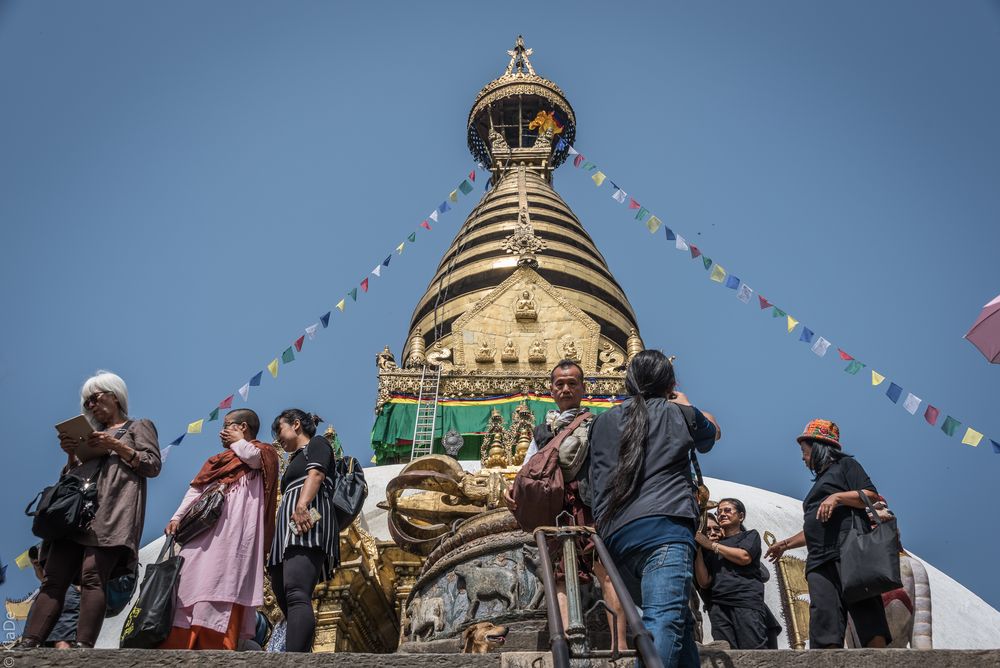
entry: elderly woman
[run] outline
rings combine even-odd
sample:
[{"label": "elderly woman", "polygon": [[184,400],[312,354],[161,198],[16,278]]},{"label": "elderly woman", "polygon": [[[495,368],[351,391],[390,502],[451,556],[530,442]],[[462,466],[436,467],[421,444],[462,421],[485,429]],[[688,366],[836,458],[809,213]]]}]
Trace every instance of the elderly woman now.
[{"label": "elderly woman", "polygon": [[46,556],[43,581],[21,641],[21,647],[37,647],[49,635],[61,613],[67,589],[76,581],[81,586],[79,619],[74,647],[94,647],[107,610],[105,588],[109,579],[135,570],[146,505],[146,479],[159,475],[161,464],[156,429],[149,419],[133,419],[128,416],[128,391],[125,383],[118,375],[105,371],[100,371],[84,383],[81,390],[81,410],[95,429],[86,442],[90,448],[104,451],[104,455],[81,462],[75,455],[78,444],[72,437],[60,435],[61,447],[68,456],[64,471],[97,484],[97,512],[89,526],[78,534],[55,540],[43,547]]},{"label": "elderly woman", "polygon": [[848,613],[854,622],[861,644],[866,647],[885,647],[890,640],[890,634],[880,594],[849,604],[844,598],[840,578],[840,546],[852,529],[855,518],[867,521],[865,506],[858,494],[859,490],[874,501],[878,498],[878,493],[867,473],[855,459],[842,451],[838,426],[832,421],[817,419],[808,423],[803,433],[798,438],[804,464],[814,473],[814,483],[804,500],[804,530],[772,545],[765,555],[772,561],[777,561],[787,549],[805,546],[808,552],[806,572],[810,596],[810,615],[809,636],[810,648],[841,648],[844,644]]}]

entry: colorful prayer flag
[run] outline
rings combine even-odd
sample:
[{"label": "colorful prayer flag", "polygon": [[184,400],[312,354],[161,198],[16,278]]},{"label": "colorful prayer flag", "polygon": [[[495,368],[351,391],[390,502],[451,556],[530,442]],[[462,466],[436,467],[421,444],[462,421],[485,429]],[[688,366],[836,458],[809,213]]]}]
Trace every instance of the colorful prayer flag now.
[{"label": "colorful prayer flag", "polygon": [[841,359],[845,361],[849,361],[854,359],[855,358],[844,351],[842,349],[838,348],[838,354],[840,355]]},{"label": "colorful prayer flag", "polygon": [[427,217],[435,222],[438,222],[438,212],[439,211],[435,210],[429,214]]},{"label": "colorful prayer flag", "polygon": [[908,393],[903,402],[903,408],[912,415],[914,416],[922,400],[912,393]]},{"label": "colorful prayer flag", "polygon": [[360,283],[360,287],[361,287],[363,292],[367,293],[369,286],[369,280],[367,277]]},{"label": "colorful prayer flag", "polygon": [[886,396],[894,403],[897,403],[901,395],[902,388],[893,382],[890,382],[890,386],[886,392]]},{"label": "colorful prayer flag", "polygon": [[567,146],[566,142],[562,137],[558,137],[556,145],[556,152],[561,151]]},{"label": "colorful prayer flag", "polygon": [[412,244],[416,241],[416,233],[414,232],[409,234],[407,238]]},{"label": "colorful prayer flag", "polygon": [[451,209],[450,205],[449,205],[447,199],[438,206],[437,211],[439,213],[445,213]]},{"label": "colorful prayer flag", "polygon": [[234,395],[230,395],[220,402],[218,407],[227,409],[231,407],[233,401]]},{"label": "colorful prayer flag", "polygon": [[676,240],[676,236],[674,232],[668,227],[664,227],[665,231],[666,237],[668,241],[674,241]]},{"label": "colorful prayer flag", "polygon": [[752,289],[743,282],[738,290],[737,295],[738,299],[745,304],[749,303],[753,293]]},{"label": "colorful prayer flag", "polygon": [[812,343],[814,332],[807,327],[803,326],[803,328],[799,338],[799,342]]},{"label": "colorful prayer flag", "polygon": [[457,189],[452,191],[449,195],[449,200],[454,203],[457,203],[458,195],[458,191]]},{"label": "colorful prayer flag", "polygon": [[639,209],[642,207],[641,206],[634,198],[630,198],[629,207],[629,209]]},{"label": "colorful prayer flag", "polygon": [[1000,454],[1000,443],[994,440],[989,441],[991,442],[992,447],[995,454]]},{"label": "colorful prayer flag", "polygon": [[249,382],[249,386],[260,386],[262,377],[262,371],[260,371],[251,378]]},{"label": "colorful prayer flag", "polygon": [[885,380],[885,376],[873,370],[871,371],[872,378],[872,385],[877,386]]},{"label": "colorful prayer flag", "polygon": [[647,227],[651,233],[656,233],[662,224],[662,222],[655,216],[651,216],[646,223]]},{"label": "colorful prayer flag", "polygon": [[612,194],[612,198],[620,204],[624,203],[627,195],[624,191],[620,189],[616,189],[614,193]]},{"label": "colorful prayer flag", "polygon": [[715,266],[710,275],[710,280],[721,283],[725,279],[727,274],[725,270],[719,265],[715,265]]},{"label": "colorful prayer flag", "polygon": [[962,440],[962,443],[970,446],[977,447],[983,438],[983,434],[969,427],[966,432]]},{"label": "colorful prayer flag", "polygon": [[725,287],[736,290],[740,287],[741,282],[739,278],[735,276],[730,274],[726,280]]},{"label": "colorful prayer flag", "polygon": [[692,259],[694,259],[702,255],[701,251],[694,245],[692,244],[689,246]]},{"label": "colorful prayer flag", "polygon": [[292,347],[290,346],[283,352],[281,358],[283,363],[286,364],[291,363],[295,358],[294,352]]},{"label": "colorful prayer flag", "polygon": [[336,308],[342,312],[344,311],[345,301],[345,299],[342,299],[336,304]]},{"label": "colorful prayer flag", "polygon": [[173,441],[168,445],[174,446],[178,446],[182,441],[186,435],[186,431],[185,433],[183,433]]},{"label": "colorful prayer flag", "polygon": [[30,566],[30,561],[29,550],[26,550],[15,558],[15,564],[22,570]]},{"label": "colorful prayer flag", "polygon": [[649,215],[649,211],[643,207],[635,214],[635,220],[643,221],[646,216]]},{"label": "colorful prayer flag", "polygon": [[249,392],[249,383],[248,383],[243,385],[243,386],[239,388],[238,392],[245,403],[247,401]]},{"label": "colorful prayer flag", "polygon": [[171,452],[175,446],[172,444],[168,444],[165,448],[161,450],[160,455],[161,466],[168,461]]},{"label": "colorful prayer flag", "polygon": [[823,357],[826,353],[831,343],[823,337],[819,336],[814,344],[812,345],[811,350],[818,356]]},{"label": "colorful prayer flag", "polygon": [[679,235],[676,235],[675,246],[677,250],[684,251],[688,250],[688,246],[684,238]]},{"label": "colorful prayer flag", "polygon": [[383,260],[382,264],[384,267],[388,267],[390,263],[392,255],[390,254]]},{"label": "colorful prayer flag", "polygon": [[473,182],[475,182],[476,177],[476,173],[475,170],[471,170],[469,174],[468,179]]},{"label": "colorful prayer flag", "polygon": [[308,336],[310,340],[315,339],[316,333],[320,324],[316,323],[305,328],[305,332]]},{"label": "colorful prayer flag", "polygon": [[274,358],[267,366],[267,368],[273,378],[277,378],[279,370],[278,362],[278,358]]},{"label": "colorful prayer flag", "polygon": [[597,187],[600,187],[603,183],[605,181],[606,177],[601,171],[597,171],[596,173],[592,175],[592,179],[595,183]]},{"label": "colorful prayer flag", "polygon": [[209,420],[207,421],[211,422],[217,420],[219,416],[219,411],[221,410],[217,407],[217,408],[213,409],[211,413],[209,415]]},{"label": "colorful prayer flag", "polygon": [[574,167],[578,167],[582,164],[585,159],[585,157],[581,154],[576,153],[576,156],[573,161]]},{"label": "colorful prayer flag", "polygon": [[353,288],[347,293],[350,297],[351,295],[352,301],[356,302],[357,298],[357,288]]},{"label": "colorful prayer flag", "polygon": [[578,151],[577,151],[571,146],[566,150],[568,150],[568,154],[574,156],[578,155]]},{"label": "colorful prayer flag", "polygon": [[703,264],[705,269],[708,270],[711,266],[713,262],[709,257],[702,255]]},{"label": "colorful prayer flag", "polygon": [[798,321],[791,316],[787,314],[787,332],[790,333],[792,332],[799,321]]},{"label": "colorful prayer flag", "polygon": [[775,306],[772,313],[772,318],[778,318],[787,317],[787,313]]},{"label": "colorful prayer flag", "polygon": [[[463,182],[459,184],[459,189],[463,194],[467,195],[473,190],[473,186],[469,182],[468,180],[463,180]],[[472,174],[474,175],[474,171]]]},{"label": "colorful prayer flag", "polygon": [[773,305],[765,298],[761,295],[758,295],[760,306],[760,310],[765,310]]},{"label": "colorful prayer flag", "polygon": [[196,421],[189,424],[187,429],[187,433],[198,434],[196,433],[201,433],[204,422],[204,419],[200,419]]},{"label": "colorful prayer flag", "polygon": [[941,430],[949,436],[953,436],[957,430],[961,425],[961,423],[950,416],[947,416],[941,428]]},{"label": "colorful prayer flag", "polygon": [[373,269],[371,273],[378,277],[380,277],[381,273],[382,265],[378,263]]},{"label": "colorful prayer flag", "polygon": [[928,404],[924,416],[925,420],[932,426],[936,424],[938,418],[940,413],[938,409],[932,405]]},{"label": "colorful prayer flag", "polygon": [[405,242],[398,245],[396,249],[397,253],[400,254],[402,253],[404,248]]},{"label": "colorful prayer flag", "polygon": [[432,229],[430,225],[427,220],[425,220],[421,222],[420,227],[421,227],[429,231]]},{"label": "colorful prayer flag", "polygon": [[301,352],[305,337],[306,336],[302,335],[295,340],[293,344],[297,352]]},{"label": "colorful prayer flag", "polygon": [[592,171],[596,169],[596,164],[590,161],[587,161],[581,168],[587,171]]},{"label": "colorful prayer flag", "polygon": [[856,375],[865,365],[856,360],[851,360],[845,369],[845,372],[852,375]]}]

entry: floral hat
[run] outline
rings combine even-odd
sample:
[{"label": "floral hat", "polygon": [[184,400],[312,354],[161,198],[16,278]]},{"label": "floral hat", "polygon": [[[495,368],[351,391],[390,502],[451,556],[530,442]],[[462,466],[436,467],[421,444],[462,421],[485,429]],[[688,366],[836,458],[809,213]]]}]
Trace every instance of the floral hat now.
[{"label": "floral hat", "polygon": [[806,441],[813,441],[823,443],[834,447],[840,450],[842,447],[839,441],[840,434],[838,425],[832,421],[821,419],[814,419],[807,424],[802,434],[796,438],[799,443]]}]

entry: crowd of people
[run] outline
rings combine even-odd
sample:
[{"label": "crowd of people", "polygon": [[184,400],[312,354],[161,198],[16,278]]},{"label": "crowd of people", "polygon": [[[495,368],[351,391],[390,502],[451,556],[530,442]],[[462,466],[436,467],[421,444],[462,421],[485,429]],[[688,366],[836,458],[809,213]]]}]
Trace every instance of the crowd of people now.
[{"label": "crowd of people", "polygon": [[[804,463],[815,480],[803,503],[803,530],[763,550],[758,531],[746,529],[747,509],[739,499],[723,498],[710,513],[701,490],[697,453],[709,453],[722,435],[717,420],[677,390],[672,361],[657,349],[637,353],[625,371],[626,400],[598,416],[581,407],[585,385],[582,367],[564,359],[551,372],[551,394],[558,407],[535,430],[525,461],[554,444],[565,483],[564,508],[579,525],[596,526],[665,667],[698,666],[702,606],[707,611],[713,640],[737,649],[776,649],[780,625],[764,602],[764,584],[770,575],[761,558],[777,561],[787,549],[806,547],[810,607],[809,643],[812,648],[843,647],[849,614],[863,646],[882,647],[891,639],[880,596],[846,602],[840,580],[839,547],[866,506],[859,492],[875,501],[878,491],[860,464],[842,449],[836,423],[814,419],[797,438]],[[275,449],[257,439],[261,419],[247,407],[227,412],[219,435],[223,450],[206,460],[165,529],[171,545],[189,515],[211,493],[225,496],[215,523],[178,546],[183,562],[170,631],[159,647],[167,649],[237,649],[259,636],[265,570],[286,623],[285,650],[291,652],[311,652],[316,622],[310,599],[317,582],[330,578],[339,561],[339,534],[333,502],[336,461],[329,442],[316,434],[319,417],[298,409],[286,409],[270,424],[274,439],[289,456],[282,475]],[[31,555],[42,583],[18,646],[94,647],[106,614],[115,578],[134,578],[145,515],[147,480],[160,474],[161,457],[155,428],[150,420],[130,418],[127,386],[116,374],[101,371],[82,385],[81,411],[94,428],[85,445],[104,454],[84,461],[77,457],[80,439],[59,436],[67,460],[63,471],[96,484],[96,512],[84,530],[42,543]],[[627,647],[626,617],[606,565],[595,558],[593,539],[580,538],[578,576],[598,581],[620,650]],[[565,563],[557,568],[559,608],[566,627]],[[509,489],[505,500],[513,511],[519,502]]]}]

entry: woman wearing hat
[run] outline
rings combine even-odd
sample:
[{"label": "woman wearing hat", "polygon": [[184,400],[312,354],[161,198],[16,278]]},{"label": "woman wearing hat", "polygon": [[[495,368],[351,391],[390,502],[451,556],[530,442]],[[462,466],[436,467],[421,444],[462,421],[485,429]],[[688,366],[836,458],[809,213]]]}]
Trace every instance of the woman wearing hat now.
[{"label": "woman wearing hat", "polygon": [[864,506],[858,494],[859,490],[874,501],[878,494],[867,473],[853,457],[844,453],[839,440],[839,427],[832,421],[817,419],[809,423],[798,439],[804,464],[814,473],[814,485],[803,500],[804,530],[771,546],[766,556],[775,563],[786,550],[805,546],[808,552],[806,573],[810,596],[810,648],[843,648],[847,625],[847,614],[853,619],[862,647],[885,647],[891,639],[880,594],[848,605],[844,599],[840,579],[840,547],[846,535],[851,531],[855,516],[866,521]]}]

